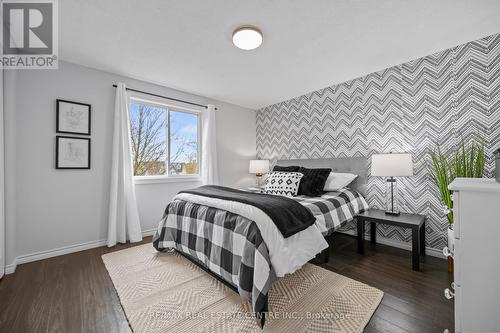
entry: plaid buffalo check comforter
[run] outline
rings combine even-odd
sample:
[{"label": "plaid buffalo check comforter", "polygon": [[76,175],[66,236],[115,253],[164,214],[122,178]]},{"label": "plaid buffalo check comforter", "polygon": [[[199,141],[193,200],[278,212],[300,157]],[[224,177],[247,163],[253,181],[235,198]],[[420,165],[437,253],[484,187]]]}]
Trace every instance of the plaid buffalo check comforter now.
[{"label": "plaid buffalo check comforter", "polygon": [[337,191],[324,193],[321,197],[298,196],[293,198],[311,211],[316,219],[316,225],[321,233],[325,236],[331,234],[336,230],[348,222],[353,220],[355,215],[363,211],[368,210],[369,206],[363,196],[358,192],[348,188],[345,188]]},{"label": "plaid buffalo check comforter", "polygon": [[[256,223],[250,219],[229,211],[180,199],[179,195],[168,204],[163,217],[153,238],[153,246],[160,251],[170,249],[174,249],[184,254],[237,289],[242,299],[251,301],[256,316],[264,322],[260,315],[267,311],[267,294],[277,276],[272,266],[267,246]],[[349,220],[352,220],[355,214],[368,208],[365,199],[355,191],[345,189],[338,192],[329,192],[320,197],[298,197],[294,198],[311,211],[316,218],[316,224],[320,232],[324,235],[329,234]]]},{"label": "plaid buffalo check comforter", "polygon": [[267,247],[256,224],[252,221],[239,215],[219,209],[181,200],[173,200],[167,207],[158,229],[153,238],[153,245],[157,250],[174,249],[187,255],[237,289],[241,297],[252,302],[252,308],[257,315],[267,311],[267,294],[272,284],[276,280],[276,276],[271,266]]}]

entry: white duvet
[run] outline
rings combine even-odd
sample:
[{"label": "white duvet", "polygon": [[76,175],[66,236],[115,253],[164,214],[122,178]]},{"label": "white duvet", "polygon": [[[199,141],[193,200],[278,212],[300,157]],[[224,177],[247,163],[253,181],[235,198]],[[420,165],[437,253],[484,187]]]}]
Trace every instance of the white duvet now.
[{"label": "white duvet", "polygon": [[173,200],[177,199],[228,211],[237,214],[255,222],[259,230],[268,249],[271,263],[278,277],[282,277],[286,274],[295,272],[297,270],[323,250],[328,247],[328,244],[315,224],[311,225],[310,227],[285,239],[268,215],[261,210],[253,206],[234,201],[225,200],[201,196],[186,193],[182,193],[177,195]]}]

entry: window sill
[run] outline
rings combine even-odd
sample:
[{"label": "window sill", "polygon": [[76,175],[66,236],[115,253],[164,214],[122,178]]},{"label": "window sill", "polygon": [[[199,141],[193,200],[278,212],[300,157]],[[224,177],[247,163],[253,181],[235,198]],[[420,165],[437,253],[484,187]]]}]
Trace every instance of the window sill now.
[{"label": "window sill", "polygon": [[134,177],[134,184],[136,185],[151,184],[170,183],[193,182],[201,182],[201,178],[198,174],[194,176],[170,176],[172,177],[164,176],[138,176]]}]

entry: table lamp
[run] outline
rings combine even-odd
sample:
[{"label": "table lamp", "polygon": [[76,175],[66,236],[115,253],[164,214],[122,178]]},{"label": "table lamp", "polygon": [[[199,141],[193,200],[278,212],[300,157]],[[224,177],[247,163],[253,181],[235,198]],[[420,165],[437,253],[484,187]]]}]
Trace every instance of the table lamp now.
[{"label": "table lamp", "polygon": [[394,177],[413,176],[413,166],[411,154],[403,153],[385,153],[383,154],[372,154],[371,173],[372,176],[387,177],[386,190],[386,214],[391,215],[400,215],[397,197],[397,182]]},{"label": "table lamp", "polygon": [[268,172],[269,172],[270,168],[269,160],[250,160],[249,169],[249,173],[254,174],[256,175],[257,179],[257,186],[261,186],[260,182],[262,175]]}]

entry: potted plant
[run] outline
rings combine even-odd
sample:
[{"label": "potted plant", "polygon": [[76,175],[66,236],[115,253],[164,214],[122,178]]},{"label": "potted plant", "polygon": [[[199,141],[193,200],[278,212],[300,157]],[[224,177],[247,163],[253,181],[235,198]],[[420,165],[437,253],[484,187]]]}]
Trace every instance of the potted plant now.
[{"label": "potted plant", "polygon": [[[443,211],[447,218],[449,223],[448,230],[448,247],[451,252],[454,248],[453,221],[453,206],[452,193],[448,188],[449,184],[457,177],[474,178],[482,178],[484,174],[485,160],[484,145],[472,142],[467,146],[462,138],[459,147],[444,154],[439,146],[429,153],[431,162],[428,168],[430,174],[433,181],[437,186],[443,205]],[[451,272],[453,263],[452,258],[448,257],[449,267]]]}]

